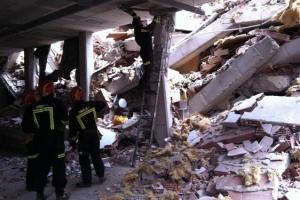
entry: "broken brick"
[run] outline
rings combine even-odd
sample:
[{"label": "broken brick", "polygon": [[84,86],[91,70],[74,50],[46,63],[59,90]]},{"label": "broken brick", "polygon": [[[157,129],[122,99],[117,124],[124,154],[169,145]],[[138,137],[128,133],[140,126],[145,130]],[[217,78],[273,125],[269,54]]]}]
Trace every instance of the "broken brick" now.
[{"label": "broken brick", "polygon": [[290,141],[286,141],[282,143],[279,143],[279,145],[275,150],[275,151],[280,152],[284,152],[288,150],[290,147],[291,149],[291,145]]},{"label": "broken brick", "polygon": [[235,145],[236,144],[230,143],[228,144],[224,144],[224,148],[228,151],[230,151],[237,148]]}]

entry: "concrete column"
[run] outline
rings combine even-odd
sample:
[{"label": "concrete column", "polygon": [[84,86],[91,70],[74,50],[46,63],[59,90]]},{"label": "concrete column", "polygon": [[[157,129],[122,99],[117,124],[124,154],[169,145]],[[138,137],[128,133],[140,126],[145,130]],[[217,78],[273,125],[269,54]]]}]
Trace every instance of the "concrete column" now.
[{"label": "concrete column", "polygon": [[79,59],[80,71],[79,69],[80,77],[80,87],[83,89],[84,93],[84,100],[89,100],[90,94],[90,90],[91,76],[94,71],[94,67],[93,48],[92,33],[88,32],[80,32],[79,35]]},{"label": "concrete column", "polygon": [[167,76],[168,50],[170,46],[171,37],[171,33],[174,29],[174,13],[164,15],[160,16],[160,22],[156,25],[154,33],[154,54],[153,65],[151,75],[151,89],[157,91],[157,96],[154,102],[152,97],[152,104],[156,105],[152,112],[154,117],[153,121],[152,134],[153,136],[161,147],[165,145],[165,138],[169,137],[170,129],[172,124],[171,100],[168,91],[170,91],[167,80]]},{"label": "concrete column", "polygon": [[25,88],[28,89],[35,89],[36,83],[37,81],[35,75],[36,77],[36,60],[34,54],[34,48],[25,48],[24,50],[24,54],[25,76]]}]

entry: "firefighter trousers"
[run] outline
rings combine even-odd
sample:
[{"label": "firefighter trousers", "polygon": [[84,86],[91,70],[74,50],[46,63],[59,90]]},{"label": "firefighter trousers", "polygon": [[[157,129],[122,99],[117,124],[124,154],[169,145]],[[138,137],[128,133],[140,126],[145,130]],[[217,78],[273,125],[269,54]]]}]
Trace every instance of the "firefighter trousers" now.
[{"label": "firefighter trousers", "polygon": [[[98,134],[97,130],[90,130],[86,131],[82,131],[79,136],[78,144],[79,160],[81,168],[82,174],[82,181],[85,183],[91,183],[92,179],[91,165],[90,165],[92,160],[92,162],[95,170],[98,177],[103,177],[104,175],[104,165],[100,155],[100,151],[99,147],[100,143]],[[90,159],[89,157],[91,157],[91,161]]]},{"label": "firefighter trousers", "polygon": [[35,142],[32,141],[26,145],[27,153],[27,160],[26,179],[26,189],[29,190],[34,190],[36,189],[37,177],[37,172],[39,168],[38,163],[39,155],[37,151]]},{"label": "firefighter trousers", "polygon": [[47,149],[43,149],[40,151],[39,166],[40,166],[38,179],[37,184],[37,192],[43,192],[44,188],[46,185],[47,181],[47,177],[51,167],[52,167],[53,175],[52,180],[52,184],[56,191],[56,194],[61,195],[64,193],[64,189],[66,185],[67,182],[65,172],[65,155],[63,151],[51,150]]}]

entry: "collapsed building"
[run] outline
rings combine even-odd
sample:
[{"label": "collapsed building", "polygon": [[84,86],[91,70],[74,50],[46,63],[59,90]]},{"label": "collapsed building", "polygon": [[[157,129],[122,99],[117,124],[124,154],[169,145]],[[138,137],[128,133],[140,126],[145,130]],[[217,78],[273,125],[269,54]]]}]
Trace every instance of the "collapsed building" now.
[{"label": "collapsed building", "polygon": [[[104,100],[112,111],[115,96],[125,98],[132,113],[128,120],[117,124],[113,122],[113,112],[108,110],[98,122],[98,128],[104,136],[101,146],[104,154],[108,157],[106,165],[125,165],[134,167],[122,176],[120,184],[113,185],[108,191],[100,193],[101,198],[110,199],[158,199],[223,200],[282,199],[295,200],[299,198],[299,134],[298,99],[300,87],[299,76],[299,11],[298,1],[252,1],[199,1],[199,5],[210,2],[209,7],[194,10],[197,14],[197,27],[175,27],[176,33],[171,33],[174,29],[173,16],[169,14],[180,9],[193,11],[192,7],[178,1],[163,1],[160,8],[153,7],[151,11],[165,14],[166,7],[168,15],[164,14],[154,36],[154,65],[152,71],[152,87],[156,94],[145,94],[139,85],[142,61],[139,57],[139,46],[135,43],[132,31],[127,26],[108,31],[108,37],[114,38],[114,42],[104,40],[97,34],[80,33],[78,43],[80,47],[78,65],[66,70],[60,65],[63,55],[63,44],[52,45],[48,59],[50,74],[60,70],[67,71],[68,78],[61,76],[56,83],[56,89],[60,98],[68,102],[67,95],[71,87],[75,86],[80,78],[80,84],[85,90],[85,99]],[[26,48],[23,55],[10,54],[3,62],[1,80],[6,102],[2,104],[8,107],[1,110],[1,129],[10,136],[4,135],[6,145],[2,149],[21,147],[22,135],[17,128],[21,121],[21,106],[19,101],[11,102],[18,99],[26,87],[35,87],[38,74],[34,65],[33,48]],[[69,152],[67,168],[69,175],[79,176],[78,164],[73,152]],[[140,3],[126,2],[128,6],[141,10],[157,1]],[[12,145],[11,141],[19,141],[19,145]],[[76,78],[74,68],[79,73],[80,77]]]}]

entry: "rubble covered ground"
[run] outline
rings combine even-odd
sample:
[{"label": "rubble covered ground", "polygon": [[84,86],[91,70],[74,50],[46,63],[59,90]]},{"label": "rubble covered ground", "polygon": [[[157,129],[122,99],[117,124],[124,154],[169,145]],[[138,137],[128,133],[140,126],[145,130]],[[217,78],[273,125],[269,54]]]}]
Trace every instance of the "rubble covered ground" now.
[{"label": "rubble covered ground", "polygon": [[[254,26],[250,25],[245,28],[233,28],[224,36],[218,38],[203,51],[196,55],[197,61],[172,69],[172,65],[168,70],[168,77],[171,89],[173,119],[172,134],[166,139],[167,145],[162,148],[148,145],[149,133],[144,133],[139,140],[139,149],[135,168],[130,168],[139,123],[149,127],[152,123],[142,118],[135,112],[125,123],[117,125],[112,122],[113,113],[106,114],[98,122],[99,129],[104,135],[101,147],[107,170],[107,181],[102,185],[95,185],[88,189],[76,190],[73,183],[79,179],[80,173],[76,154],[67,147],[67,173],[69,182],[67,190],[72,192],[70,199],[137,200],[141,199],[156,200],[254,200],[298,200],[300,189],[300,127],[299,108],[300,83],[299,18],[299,1],[291,1],[287,8],[283,1],[254,1],[226,1],[221,10],[220,18],[232,9],[239,10],[231,15],[230,21],[236,21],[248,5],[254,10],[281,5],[283,9],[271,16],[272,20]],[[117,41],[112,43],[104,42],[96,35],[94,36],[95,70],[92,79],[92,99],[106,101],[110,109],[115,95],[126,97],[129,105],[136,105],[139,89],[140,67],[141,61],[138,57],[138,48],[128,30],[113,30],[111,36]],[[0,199],[32,199],[35,194],[25,192],[23,188],[26,161],[24,157],[1,155],[0,177],[6,184],[0,184]],[[12,131],[20,125],[21,104],[16,101],[14,105],[1,111],[1,129]],[[67,101],[66,94],[74,84],[75,76],[73,75],[70,80],[60,79],[56,84],[60,97]],[[17,80],[14,86],[22,87],[22,67],[21,63],[7,72]],[[186,34],[179,43],[184,43],[203,29],[199,28],[195,33]],[[21,136],[16,135],[12,140],[21,143]],[[187,101],[187,108],[182,108],[182,101]],[[187,100],[182,98],[181,91],[185,92]],[[46,192],[52,199],[51,188]],[[17,189],[13,192],[8,189],[12,186]],[[53,55],[58,59],[61,52]],[[118,39],[121,31],[124,38]],[[187,118],[182,112],[187,112]],[[218,19],[212,21],[208,26]]]}]

